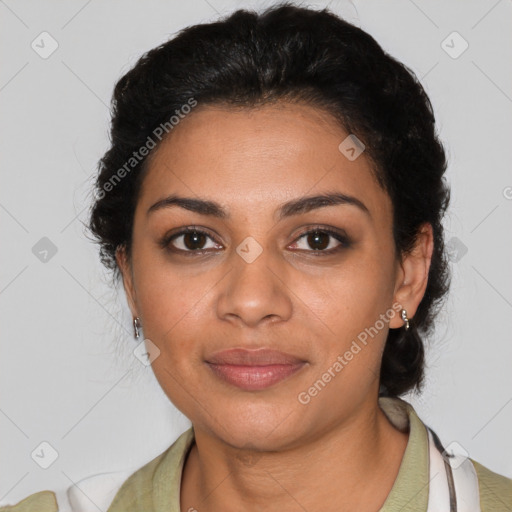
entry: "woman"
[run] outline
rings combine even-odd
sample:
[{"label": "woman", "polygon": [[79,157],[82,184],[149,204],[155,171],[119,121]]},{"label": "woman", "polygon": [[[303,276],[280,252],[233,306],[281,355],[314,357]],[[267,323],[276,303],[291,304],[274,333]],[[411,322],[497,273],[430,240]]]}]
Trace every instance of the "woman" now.
[{"label": "woman", "polygon": [[[194,425],[163,453],[139,469],[113,478],[101,477],[90,479],[83,499],[74,491],[68,493],[73,510],[93,509],[163,511],[277,510],[380,511],[512,510],[512,481],[487,469],[454,447],[443,447],[438,437],[399,396],[421,387],[424,369],[423,338],[429,334],[449,282],[441,221],[449,203],[445,153],[437,137],[430,100],[410,71],[383,51],[370,35],[329,13],[282,4],[259,15],[239,10],[223,21],[186,28],[172,40],[150,51],[116,84],[110,148],[101,161],[90,226],[101,247],[101,259],[123,283],[133,317],[135,338],[145,341],[146,355],[164,392]],[[39,492],[6,510],[62,511],[65,505],[50,491]]]}]

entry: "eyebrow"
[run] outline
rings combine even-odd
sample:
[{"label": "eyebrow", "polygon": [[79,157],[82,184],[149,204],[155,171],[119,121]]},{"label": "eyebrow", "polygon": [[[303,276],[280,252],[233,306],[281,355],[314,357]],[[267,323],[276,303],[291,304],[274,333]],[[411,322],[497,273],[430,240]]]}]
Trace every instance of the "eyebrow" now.
[{"label": "eyebrow", "polygon": [[[303,197],[289,201],[283,204],[277,209],[276,213],[278,220],[297,215],[306,213],[313,210],[329,206],[344,205],[351,205],[358,208],[370,217],[372,216],[364,203],[356,197],[341,193],[335,192]],[[202,215],[211,216],[222,219],[230,219],[230,214],[218,203],[214,201],[194,198],[183,197],[173,194],[158,201],[148,209],[147,215],[158,210],[177,206]]]}]

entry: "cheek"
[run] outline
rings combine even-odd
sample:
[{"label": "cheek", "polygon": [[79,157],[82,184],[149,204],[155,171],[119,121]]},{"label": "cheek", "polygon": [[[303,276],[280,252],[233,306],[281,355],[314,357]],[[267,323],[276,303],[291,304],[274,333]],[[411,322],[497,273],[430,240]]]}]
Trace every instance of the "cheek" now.
[{"label": "cheek", "polygon": [[196,417],[198,404],[202,406],[202,397],[204,393],[200,380],[202,360],[201,348],[206,335],[204,305],[207,298],[204,294],[212,287],[207,276],[194,279],[186,279],[175,272],[171,272],[169,268],[159,269],[155,266],[148,266],[146,270],[139,270],[139,281],[137,293],[145,326],[143,335],[157,346],[160,352],[157,358],[152,361],[152,370],[162,389],[174,405],[184,414],[190,417]]},{"label": "cheek", "polygon": [[324,278],[320,281],[312,280],[304,283],[304,289],[299,293],[309,293],[307,304],[314,317],[322,319],[322,331],[328,335],[320,337],[323,349],[316,372],[319,378],[323,372],[333,371],[338,377],[324,398],[328,401],[343,389],[354,389],[367,390],[377,377],[380,366],[382,354],[389,327],[389,320],[397,313],[391,309],[393,295],[392,278],[392,253],[375,249],[366,248],[349,258],[338,268],[333,268],[328,278]]},{"label": "cheek", "polygon": [[335,333],[342,333],[350,336],[367,326],[373,324],[377,318],[389,308],[393,292],[392,265],[391,258],[384,251],[372,250],[361,250],[354,254],[338,267],[333,267],[326,276],[319,280],[315,278],[304,283],[304,287],[301,293],[309,298],[309,305],[316,315],[322,317]]},{"label": "cheek", "polygon": [[135,271],[137,276],[137,297],[140,310],[145,326],[144,335],[157,345],[162,352],[170,352],[166,356],[172,356],[176,359],[183,353],[189,353],[197,344],[193,338],[202,331],[201,320],[204,324],[204,304],[205,296],[212,285],[207,273],[192,279],[176,271],[169,266],[156,263],[154,259],[151,263],[145,264],[142,257]]}]

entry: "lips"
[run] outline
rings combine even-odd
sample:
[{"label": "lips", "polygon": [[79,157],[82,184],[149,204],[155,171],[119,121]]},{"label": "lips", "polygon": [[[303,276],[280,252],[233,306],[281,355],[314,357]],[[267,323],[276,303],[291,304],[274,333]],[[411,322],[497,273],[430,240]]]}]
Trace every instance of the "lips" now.
[{"label": "lips", "polygon": [[264,349],[252,349],[252,350],[237,348],[217,352],[207,358],[207,362],[214,364],[223,364],[238,365],[255,366],[278,365],[293,365],[306,362],[305,361],[292,355],[280,351],[263,348]]},{"label": "lips", "polygon": [[245,390],[252,391],[265,389],[293,375],[306,365],[305,361],[293,355],[274,350],[266,349],[251,350],[236,348],[214,353],[205,361],[215,376],[225,382]]}]

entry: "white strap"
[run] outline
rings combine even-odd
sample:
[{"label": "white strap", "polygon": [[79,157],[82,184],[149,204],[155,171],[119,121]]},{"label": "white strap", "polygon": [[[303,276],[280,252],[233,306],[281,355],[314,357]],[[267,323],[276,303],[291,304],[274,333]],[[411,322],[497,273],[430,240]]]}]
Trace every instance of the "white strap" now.
[{"label": "white strap", "polygon": [[467,452],[463,453],[457,450],[458,445],[454,442],[455,448],[452,449],[452,445],[449,445],[447,449],[448,453],[453,454],[454,458],[448,458],[452,471],[457,499],[457,512],[481,512],[479,487],[477,473],[471,461],[468,456]]},{"label": "white strap", "polygon": [[63,489],[55,490],[55,494],[58,507],[58,512],[73,512],[73,510],[69,501],[68,494],[69,493],[68,489],[61,490]]},{"label": "white strap", "polygon": [[[71,507],[70,512],[107,512],[117,492],[128,477],[132,475],[136,469],[100,474],[83,479],[67,489],[67,497]],[[59,512],[61,512],[61,504],[59,501]],[[62,510],[68,510],[68,508]]]},{"label": "white strap", "polygon": [[435,445],[431,431],[427,427],[429,450],[429,494],[427,512],[446,512],[450,510],[450,496],[447,471],[445,465],[445,460],[449,462],[454,485],[457,512],[481,512],[478,479],[475,469],[470,459],[457,443],[452,443],[445,449],[445,454],[453,455],[444,457]]},{"label": "white strap", "polygon": [[429,487],[427,512],[448,512],[450,509],[450,501],[448,481],[443,458],[435,446],[433,438],[429,429],[427,428],[428,434],[429,456]]}]

